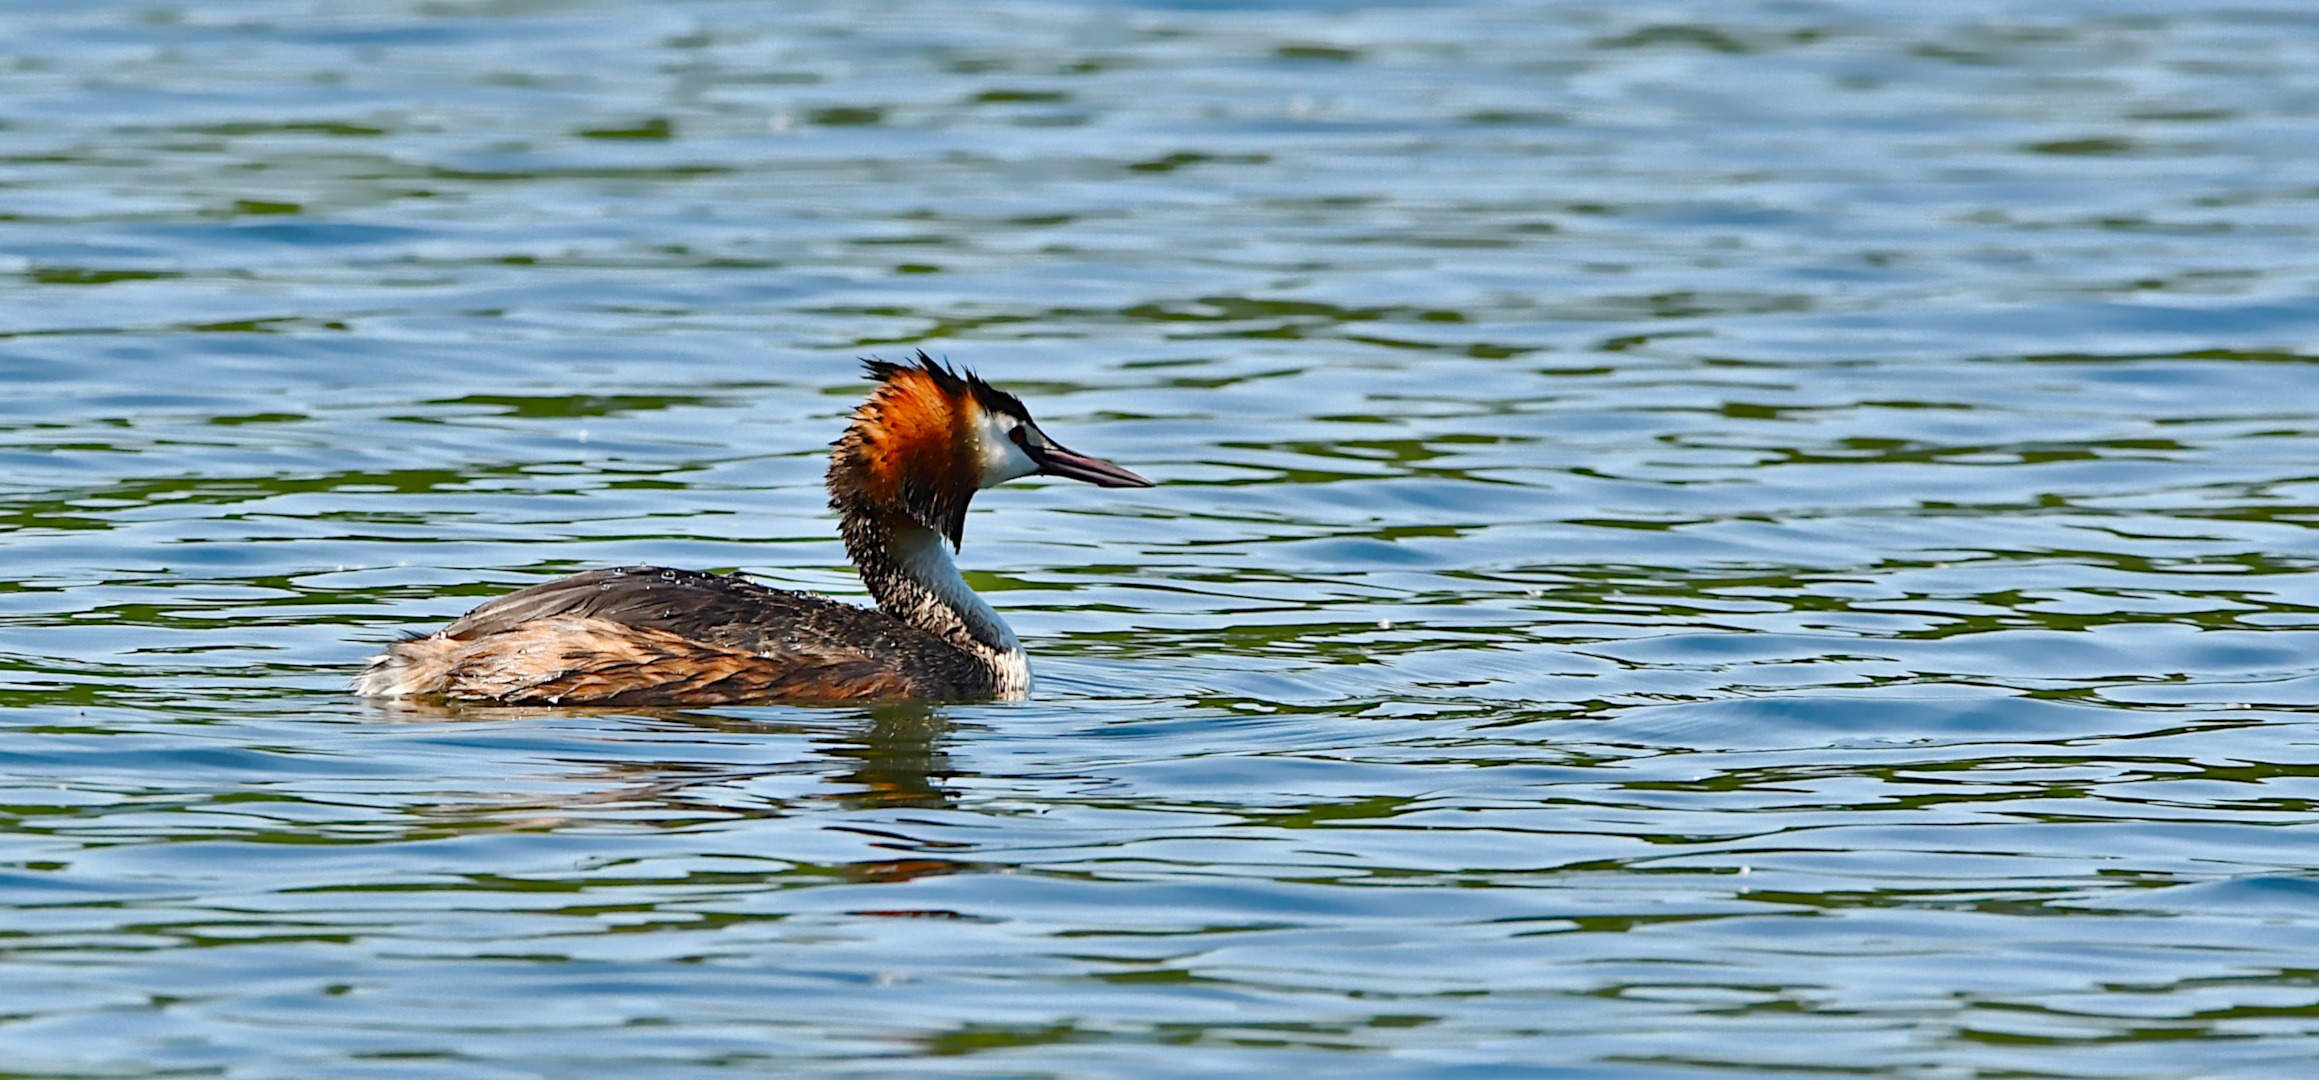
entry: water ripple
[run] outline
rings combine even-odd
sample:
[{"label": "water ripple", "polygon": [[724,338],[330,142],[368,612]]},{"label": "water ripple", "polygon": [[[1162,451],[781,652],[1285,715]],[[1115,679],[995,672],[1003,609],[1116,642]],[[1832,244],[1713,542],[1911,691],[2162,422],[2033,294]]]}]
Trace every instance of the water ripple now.
[{"label": "water ripple", "polygon": [[[0,1055],[22,1076],[1163,1076],[2299,1075],[2313,1054],[2319,609],[2319,307],[2311,303],[2312,18],[2300,9],[2156,3],[1700,5],[1631,4],[786,6],[777,13],[713,4],[78,5],[0,14],[0,279],[0,462]],[[377,645],[549,574],[642,561],[720,569],[860,599],[823,507],[820,457],[860,391],[855,357],[924,347],[1021,392],[1056,436],[1161,480],[1149,491],[1020,484],[979,498],[961,564],[1031,645],[1040,691],[1026,704],[593,712],[356,701],[344,681]]]}]

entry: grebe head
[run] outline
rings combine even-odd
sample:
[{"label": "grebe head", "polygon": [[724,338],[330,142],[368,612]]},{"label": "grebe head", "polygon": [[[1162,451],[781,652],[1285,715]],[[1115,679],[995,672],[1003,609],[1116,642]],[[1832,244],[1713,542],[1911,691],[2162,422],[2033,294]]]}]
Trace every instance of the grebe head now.
[{"label": "grebe head", "polygon": [[865,359],[867,377],[880,384],[856,411],[846,433],[836,442],[827,478],[831,506],[847,518],[899,516],[936,532],[956,547],[961,543],[966,512],[975,491],[1028,475],[1050,475],[1111,487],[1150,487],[1151,482],[1117,465],[1068,450],[1041,432],[1020,400],[967,372],[956,371],[919,351],[915,365]]}]

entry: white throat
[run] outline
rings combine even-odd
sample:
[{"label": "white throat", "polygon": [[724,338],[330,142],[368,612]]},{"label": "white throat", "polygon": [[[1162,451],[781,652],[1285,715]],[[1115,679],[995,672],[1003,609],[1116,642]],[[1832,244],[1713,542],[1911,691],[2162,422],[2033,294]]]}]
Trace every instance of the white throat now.
[{"label": "white throat", "polygon": [[[887,545],[897,569],[923,587],[927,594],[920,603],[943,605],[961,625],[962,635],[951,635],[954,644],[978,655],[992,666],[999,682],[997,697],[1018,698],[1027,694],[1030,682],[1026,655],[1016,635],[1000,616],[968,585],[954,564],[941,537],[932,530],[913,525],[900,529]],[[924,627],[936,624],[924,616],[939,616],[938,612],[897,613],[915,625]]]}]

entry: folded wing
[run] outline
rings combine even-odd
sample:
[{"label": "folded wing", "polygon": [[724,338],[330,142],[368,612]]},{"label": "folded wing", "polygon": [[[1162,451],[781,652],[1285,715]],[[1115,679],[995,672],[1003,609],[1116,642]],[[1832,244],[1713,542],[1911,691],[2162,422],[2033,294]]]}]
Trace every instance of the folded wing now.
[{"label": "folded wing", "polygon": [[434,695],[505,702],[623,705],[693,705],[776,700],[943,699],[977,696],[977,672],[955,649],[887,615],[802,592],[766,588],[739,577],[643,566],[585,572],[543,583],[485,603],[436,634],[392,644],[357,680],[357,692],[382,696]]}]

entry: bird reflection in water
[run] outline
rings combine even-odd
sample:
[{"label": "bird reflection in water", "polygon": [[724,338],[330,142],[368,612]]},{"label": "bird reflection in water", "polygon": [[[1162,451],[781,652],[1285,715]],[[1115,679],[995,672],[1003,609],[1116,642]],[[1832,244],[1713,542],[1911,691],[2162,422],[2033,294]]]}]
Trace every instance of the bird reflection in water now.
[{"label": "bird reflection in water", "polygon": [[950,722],[934,709],[921,706],[894,706],[872,709],[868,724],[854,737],[824,741],[825,752],[833,759],[852,761],[853,768],[840,776],[858,789],[829,796],[849,808],[885,808],[900,807],[946,809],[953,805],[953,793],[942,784],[955,775],[945,749]]},{"label": "bird reflection in water", "polygon": [[[587,739],[652,754],[593,759],[559,755],[555,763],[588,766],[574,771],[532,774],[527,778],[548,789],[431,804],[426,813],[458,817],[468,829],[481,824],[527,829],[624,819],[637,824],[678,826],[739,817],[786,817],[797,799],[826,800],[846,809],[951,808],[956,795],[946,784],[956,775],[946,750],[952,726],[938,706],[899,704],[828,711],[853,715],[849,723],[800,722],[703,711],[558,708],[399,700],[379,703],[372,719],[396,722],[548,720],[560,723],[597,716],[622,718],[643,725],[659,739],[623,739],[619,727],[608,725]],[[686,729],[760,737],[783,736],[808,740],[814,751],[801,759],[758,763],[676,758],[688,745],[665,736]],[[763,778],[798,775],[821,777],[827,789],[785,799],[745,791],[744,785]],[[918,847],[924,843],[897,836],[893,839]]]}]

